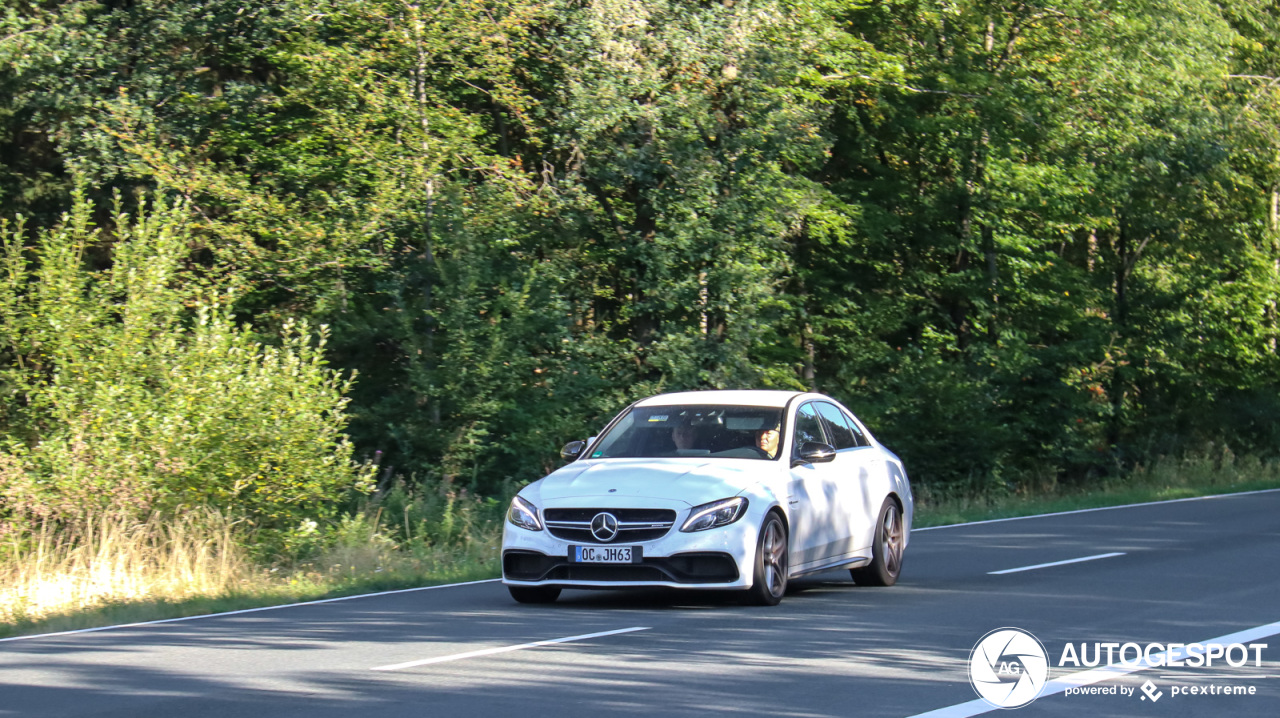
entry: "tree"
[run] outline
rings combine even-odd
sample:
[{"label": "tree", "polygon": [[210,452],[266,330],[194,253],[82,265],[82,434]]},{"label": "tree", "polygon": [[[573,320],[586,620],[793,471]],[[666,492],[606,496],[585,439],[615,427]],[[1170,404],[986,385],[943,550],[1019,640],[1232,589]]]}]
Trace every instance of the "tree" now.
[{"label": "tree", "polygon": [[[137,517],[153,511],[168,514],[196,507],[212,507],[276,528],[326,509],[354,492],[370,490],[370,470],[351,463],[352,448],[344,433],[349,382],[328,367],[323,355],[325,332],[289,322],[274,345],[263,345],[230,318],[225,301],[183,268],[193,238],[186,206],[157,200],[134,218],[116,209],[107,233],[92,225],[93,206],[77,191],[74,206],[59,225],[40,231],[33,251],[23,246],[24,224],[0,224],[4,248],[0,293],[0,385],[5,397],[0,423],[5,448],[0,453],[0,516],[20,526],[35,521],[75,522],[108,514]],[[87,256],[109,247],[110,264],[105,270],[86,267]]]}]

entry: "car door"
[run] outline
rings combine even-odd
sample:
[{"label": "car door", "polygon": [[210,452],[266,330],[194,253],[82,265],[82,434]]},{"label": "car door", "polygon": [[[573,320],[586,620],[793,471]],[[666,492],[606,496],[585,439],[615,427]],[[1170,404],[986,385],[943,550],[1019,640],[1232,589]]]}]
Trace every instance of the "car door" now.
[{"label": "car door", "polygon": [[870,547],[872,531],[880,508],[880,499],[876,495],[874,478],[882,469],[878,454],[854,421],[836,406],[828,402],[816,402],[816,407],[823,421],[832,445],[837,449],[836,457],[832,463],[834,485],[831,506],[838,544],[832,547],[832,556],[853,554]]},{"label": "car door", "polygon": [[806,442],[830,443],[822,421],[813,402],[806,402],[797,408],[792,426],[789,459],[791,463],[788,501],[793,561],[793,566],[798,572],[827,560],[840,539],[833,529],[833,504],[836,486],[833,463],[817,463],[799,462],[799,449]]},{"label": "car door", "polygon": [[[901,474],[901,469],[894,466],[887,459],[884,452],[872,440],[866,428],[856,416],[844,409],[843,414],[850,419],[850,425],[854,432],[860,447],[866,447],[861,450],[861,454],[864,458],[861,465],[868,469],[864,479],[864,507],[868,520],[868,524],[864,534],[860,538],[860,544],[869,550],[873,543],[879,512],[885,499],[894,488],[893,474]],[[909,485],[904,491],[910,492]]]}]

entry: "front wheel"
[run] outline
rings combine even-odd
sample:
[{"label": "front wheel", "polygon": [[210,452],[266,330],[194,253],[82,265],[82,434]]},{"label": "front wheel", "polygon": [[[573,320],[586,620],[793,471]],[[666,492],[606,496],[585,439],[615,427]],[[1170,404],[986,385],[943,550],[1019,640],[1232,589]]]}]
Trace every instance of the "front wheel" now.
[{"label": "front wheel", "polygon": [[773,606],[779,603],[786,591],[789,565],[787,532],[781,518],[775,513],[769,513],[760,531],[756,554],[753,585],[748,594],[750,602],[759,605]]},{"label": "front wheel", "polygon": [[849,570],[854,582],[860,585],[879,586],[891,586],[896,583],[901,571],[905,541],[905,531],[901,511],[893,497],[888,497],[885,501],[880,512],[873,547],[873,558],[870,564]]},{"label": "front wheel", "polygon": [[562,592],[560,588],[534,586],[520,586],[508,585],[511,597],[518,602],[526,604],[545,604],[554,602]]}]

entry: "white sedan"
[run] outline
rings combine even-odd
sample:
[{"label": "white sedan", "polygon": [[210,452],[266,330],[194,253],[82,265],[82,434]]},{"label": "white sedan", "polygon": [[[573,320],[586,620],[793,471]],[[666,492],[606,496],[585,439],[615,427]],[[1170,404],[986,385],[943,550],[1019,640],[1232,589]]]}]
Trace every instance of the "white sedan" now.
[{"label": "white sedan", "polygon": [[899,576],[913,516],[913,497],[902,460],[880,444],[854,415],[833,399],[819,394],[778,391],[701,391],[659,395],[634,403],[612,420],[597,438],[568,444],[561,454],[572,462],[522,489],[513,500],[505,522],[502,553],[503,581],[517,601],[537,604],[556,600],[563,588],[620,588],[646,586],[744,590],[752,602],[773,606],[783,598],[789,578],[844,566],[858,584],[893,585]]}]

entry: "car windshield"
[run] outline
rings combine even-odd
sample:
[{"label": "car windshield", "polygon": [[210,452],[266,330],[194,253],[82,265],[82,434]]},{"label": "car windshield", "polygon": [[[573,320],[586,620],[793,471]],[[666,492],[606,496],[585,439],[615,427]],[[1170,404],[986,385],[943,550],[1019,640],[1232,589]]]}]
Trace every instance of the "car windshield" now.
[{"label": "car windshield", "polygon": [[693,405],[634,407],[600,438],[591,452],[590,458],[634,458],[701,457],[769,460],[776,458],[782,410],[777,408],[744,406]]}]

